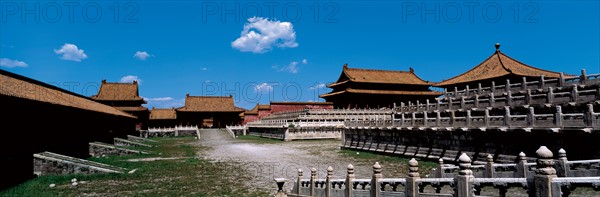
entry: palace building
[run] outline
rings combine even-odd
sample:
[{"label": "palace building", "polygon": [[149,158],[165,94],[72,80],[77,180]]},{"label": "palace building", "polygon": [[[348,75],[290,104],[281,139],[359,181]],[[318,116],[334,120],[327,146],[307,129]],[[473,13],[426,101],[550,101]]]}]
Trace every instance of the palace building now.
[{"label": "palace building", "polygon": [[2,121],[2,129],[5,135],[0,141],[0,162],[2,166],[0,170],[1,177],[0,182],[0,188],[16,184],[33,177],[33,154],[45,151],[82,158],[87,158],[89,152],[88,143],[95,141],[111,143],[114,137],[124,137],[128,134],[136,135],[135,128],[136,117],[110,106],[97,102],[90,98],[26,77],[5,71],[0,69],[0,104],[3,112]]},{"label": "palace building", "polygon": [[151,112],[150,110],[150,115],[148,123],[148,127],[173,127],[179,124],[177,120],[177,113],[175,108],[167,108],[163,109],[159,108],[152,108]]},{"label": "palace building", "polygon": [[183,125],[197,125],[198,127],[219,128],[223,128],[227,125],[237,125],[241,123],[240,113],[244,112],[246,110],[236,107],[232,96],[191,96],[186,93],[185,106],[177,109],[177,120]]},{"label": "palace building", "polygon": [[148,120],[149,112],[147,108],[141,105],[146,103],[143,98],[139,96],[138,84],[136,80],[131,83],[118,83],[106,82],[106,80],[102,80],[101,86],[97,95],[90,97],[99,102],[107,105],[112,106],[120,110],[135,116],[138,118],[137,125],[136,129],[138,130],[147,128],[147,124]]},{"label": "palace building", "polygon": [[416,75],[411,67],[409,72],[403,71],[379,70],[369,69],[349,68],[346,63],[343,67],[342,72],[338,80],[334,83],[327,85],[334,90],[329,93],[320,95],[321,98],[333,103],[335,108],[381,108],[385,107],[390,108],[396,103],[419,100],[424,101],[427,99],[434,99],[443,93],[429,90],[433,83],[423,80]]},{"label": "palace building", "polygon": [[561,74],[557,72],[550,71],[530,66],[508,56],[500,51],[500,44],[495,44],[496,51],[490,56],[478,65],[462,74],[435,84],[435,86],[445,88],[449,91],[453,90],[455,87],[459,89],[466,89],[466,85],[470,88],[478,88],[479,84],[483,87],[490,87],[493,81],[497,85],[501,85],[506,84],[506,80],[508,80],[512,83],[523,81],[523,76],[528,81],[538,80],[543,75],[546,79],[559,78]]}]

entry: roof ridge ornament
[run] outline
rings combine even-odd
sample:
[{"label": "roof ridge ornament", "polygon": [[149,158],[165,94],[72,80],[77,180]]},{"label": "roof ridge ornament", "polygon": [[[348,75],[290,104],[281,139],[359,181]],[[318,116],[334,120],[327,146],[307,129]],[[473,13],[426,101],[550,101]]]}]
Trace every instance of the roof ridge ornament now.
[{"label": "roof ridge ornament", "polygon": [[500,43],[497,43],[495,44],[496,52],[498,52],[500,51]]}]

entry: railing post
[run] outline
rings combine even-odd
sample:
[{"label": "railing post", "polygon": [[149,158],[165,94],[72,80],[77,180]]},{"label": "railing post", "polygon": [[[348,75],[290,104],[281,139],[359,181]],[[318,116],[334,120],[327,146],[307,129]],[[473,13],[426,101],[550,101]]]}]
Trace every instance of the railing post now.
[{"label": "railing post", "polygon": [[444,168],[443,170],[444,164],[444,160],[440,157],[438,160],[438,167],[437,174],[437,178],[444,178]]},{"label": "railing post", "polygon": [[310,183],[310,188],[309,186],[310,191],[310,193],[309,191],[310,196],[314,196],[315,194],[315,186],[317,177],[317,173],[316,168],[313,167],[311,170]]},{"label": "railing post", "polygon": [[492,109],[495,105],[495,97],[493,92],[489,94],[489,107],[492,107]]},{"label": "railing post", "polygon": [[548,87],[547,99],[547,103],[550,104],[552,104],[554,100],[554,96],[553,89],[552,87]]},{"label": "railing post", "polygon": [[458,93],[458,88],[456,87],[454,87],[454,92],[453,97],[457,97]]},{"label": "railing post", "polygon": [[521,89],[524,91],[527,90],[527,82],[526,77],[522,77]]},{"label": "railing post", "polygon": [[518,161],[516,167],[516,176],[513,177],[518,178],[527,178],[528,176],[528,167],[526,166],[527,162],[527,158],[524,152],[520,152],[518,156]]},{"label": "railing post", "polygon": [[448,98],[448,105],[447,109],[450,110],[452,109],[453,102],[451,101],[453,101],[453,97],[449,97],[451,98]]},{"label": "railing post", "polygon": [[401,114],[401,125],[399,126],[404,127],[405,123],[405,119],[404,115],[406,114],[402,113]]},{"label": "railing post", "polygon": [[545,146],[541,146],[536,152],[538,158],[537,161],[537,169],[536,169],[533,181],[534,181],[534,193],[536,197],[552,197],[552,179],[557,177],[556,174],[556,170],[552,167],[554,166],[553,153]]},{"label": "railing post", "polygon": [[[442,100],[438,98],[434,99],[436,100],[436,110],[440,110],[440,100]],[[597,90],[599,91],[598,94],[598,98],[600,98],[600,88]]]},{"label": "railing post", "polygon": [[411,126],[414,127],[416,126],[416,116],[415,112],[411,112]]},{"label": "railing post", "polygon": [[466,108],[465,107],[465,96],[463,96],[465,95],[461,96],[460,107],[462,109]]},{"label": "railing post", "polygon": [[593,104],[587,104],[587,109],[585,113],[584,120],[586,124],[586,126],[590,127],[594,127],[594,113]]},{"label": "railing post", "polygon": [[455,121],[455,111],[450,111],[450,126],[453,127],[454,127]]},{"label": "railing post", "polygon": [[562,115],[562,110],[561,106],[556,106],[556,112],[554,118],[554,120],[555,126],[559,127],[563,127],[563,122],[562,118],[563,114]]},{"label": "railing post", "polygon": [[303,176],[303,171],[300,167],[298,170],[298,175],[296,185],[296,189],[297,189],[296,193],[297,195],[301,195],[302,180]]},{"label": "railing post", "polygon": [[420,105],[421,105],[419,100],[417,100],[416,103],[416,112],[419,112],[420,110]]},{"label": "railing post", "polygon": [[527,91],[525,95],[525,104],[531,104],[532,100],[532,96],[531,89],[527,89],[526,91]]},{"label": "railing post", "polygon": [[471,114],[471,110],[467,110],[466,113],[467,113],[466,118],[466,127],[471,127],[472,120],[470,119],[472,118]]},{"label": "railing post", "polygon": [[486,170],[485,168],[486,176],[484,177],[489,178],[494,178],[495,176],[495,171],[493,157],[491,154],[488,154],[486,158]]},{"label": "railing post", "polygon": [[490,89],[491,93],[495,93],[496,91],[495,81],[492,81],[491,84],[491,91]]},{"label": "railing post", "polygon": [[426,99],[426,111],[429,111],[430,109],[430,103],[429,99]]},{"label": "railing post", "polygon": [[509,91],[507,91],[506,101],[506,105],[508,106],[512,106],[513,100],[512,93],[509,89]]},{"label": "railing post", "polygon": [[470,92],[469,84],[468,86],[467,84],[464,91],[466,92],[462,95],[464,96],[468,96]]},{"label": "railing post", "polygon": [[419,195],[418,183],[417,183],[420,178],[418,163],[413,157],[409,162],[409,173],[407,178],[406,179],[405,196],[410,197],[418,197]]},{"label": "railing post", "polygon": [[558,82],[558,87],[563,87],[565,85],[565,81],[564,74],[563,72],[560,72]]},{"label": "railing post", "polygon": [[277,183],[278,189],[278,190],[275,196],[276,197],[287,197],[287,194],[283,191],[283,187],[286,181],[286,179],[282,178],[276,178],[273,180]]},{"label": "railing post", "polygon": [[585,85],[588,79],[587,78],[586,71],[587,70],[583,69],[581,70],[580,83],[580,84],[584,85],[584,83]]},{"label": "railing post", "polygon": [[348,197],[352,197],[353,195],[353,180],[355,179],[354,168],[352,164],[349,164],[347,168],[347,174],[345,184],[345,196]]},{"label": "railing post", "polygon": [[561,148],[558,152],[558,160],[557,160],[555,165],[557,172],[557,176],[560,177],[567,177],[570,175],[568,174],[569,168],[570,170],[568,163],[567,165],[568,160],[567,158],[566,151],[565,150]]},{"label": "railing post", "polygon": [[545,78],[543,74],[541,77],[540,75],[539,89],[544,89],[545,87]]},{"label": "railing post", "polygon": [[400,112],[406,112],[404,111],[405,105],[405,103],[403,102],[399,103],[401,104],[400,107],[401,105],[400,110],[401,108]]},{"label": "railing post", "polygon": [[327,171],[326,181],[325,196],[327,197],[331,197],[331,193],[332,187],[331,182],[333,178],[333,170],[332,166],[328,166]]},{"label": "railing post", "polygon": [[373,166],[373,177],[372,177],[370,185],[371,185],[370,190],[370,197],[379,197],[380,192],[381,188],[381,185],[379,184],[379,180],[382,179],[382,175],[381,172],[382,170],[380,165],[377,161]]},{"label": "railing post", "polygon": [[511,87],[510,80],[508,79],[506,79],[505,91],[507,92],[510,91],[510,85]]},{"label": "railing post", "polygon": [[510,110],[509,106],[505,106],[505,111],[503,123],[504,126],[510,127],[510,118],[511,120]]},{"label": "railing post", "polygon": [[487,107],[484,111],[484,125],[486,128],[489,127],[489,123],[490,125],[489,121],[490,117],[489,119],[489,110]]},{"label": "railing post", "polygon": [[527,115],[527,126],[530,127],[535,127],[535,119],[536,121],[534,109],[533,107],[529,107],[529,111],[528,111],[529,113]]},{"label": "railing post", "polygon": [[427,111],[424,111],[423,114],[423,126],[426,127],[428,126],[428,120]]},{"label": "railing post", "polygon": [[478,83],[477,94],[482,94],[482,87],[481,83]]},{"label": "railing post", "polygon": [[443,92],[444,96],[445,97],[447,98],[448,96],[448,92],[447,88],[444,88],[444,94]]},{"label": "railing post", "polygon": [[473,184],[474,178],[473,174],[471,170],[471,160],[468,155],[467,156],[464,152],[459,158],[459,169],[460,169],[459,173],[454,180],[455,189],[454,196],[459,197],[471,197],[475,196],[474,192],[473,191]]},{"label": "railing post", "polygon": [[578,91],[577,84],[573,84],[572,86],[571,97],[572,102],[573,102],[577,103],[579,94]]},{"label": "railing post", "polygon": [[440,127],[441,119],[441,115],[439,110],[434,111],[436,112],[436,125],[434,126],[439,127]]},{"label": "railing post", "polygon": [[479,108],[479,94],[475,94],[474,105],[475,108]]}]

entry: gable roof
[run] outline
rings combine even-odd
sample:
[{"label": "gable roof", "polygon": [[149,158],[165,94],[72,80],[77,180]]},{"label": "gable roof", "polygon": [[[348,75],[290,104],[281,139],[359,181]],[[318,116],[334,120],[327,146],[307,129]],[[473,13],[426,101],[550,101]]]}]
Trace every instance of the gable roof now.
[{"label": "gable roof", "polygon": [[282,102],[270,101],[271,105],[333,105],[333,102]]},{"label": "gable roof", "polygon": [[417,85],[430,85],[434,84],[424,80],[415,75],[414,71],[411,67],[409,71],[378,70],[373,69],[369,69],[349,68],[347,64],[344,64],[342,74],[336,83],[330,84],[329,87],[339,85],[345,83],[348,81],[366,83],[373,83],[394,84]]},{"label": "gable roof", "polygon": [[258,110],[270,110],[271,108],[272,107],[268,104],[258,104]]},{"label": "gable roof", "polygon": [[176,111],[174,108],[167,108],[163,109],[159,108],[154,108],[150,111],[150,115],[149,119],[152,120],[158,120],[175,119],[177,118]]},{"label": "gable roof", "polygon": [[561,73],[545,70],[531,66],[530,66],[510,57],[499,50],[500,45],[496,43],[496,51],[489,57],[478,65],[466,72],[462,74],[436,84],[436,86],[446,86],[483,80],[495,78],[513,74],[514,75],[530,77],[539,77],[543,75],[547,78],[559,78]]},{"label": "gable roof", "polygon": [[137,118],[113,107],[99,103],[89,98],[36,80],[19,75],[6,71],[0,69],[0,95],[19,98],[34,101],[57,105],[102,113],[130,118]]},{"label": "gable roof", "polygon": [[245,111],[234,106],[234,101],[232,96],[225,97],[219,96],[191,96],[187,93],[185,100],[185,106],[178,109],[178,111],[189,112],[241,112]]},{"label": "gable roof", "polygon": [[259,104],[258,103],[255,107],[250,110],[245,111],[244,114],[245,115],[257,115],[258,113]]},{"label": "gable roof", "polygon": [[97,95],[91,97],[96,100],[109,101],[141,101],[144,99],[139,96],[138,89],[138,84],[136,80],[132,83],[118,83],[106,82],[106,80],[103,80],[101,86]]},{"label": "gable roof", "polygon": [[356,89],[348,88],[346,89],[341,91],[333,92],[325,94],[321,94],[320,97],[323,98],[347,93],[364,94],[373,94],[392,95],[396,95],[417,96],[439,96],[443,94],[442,92],[432,91],[415,91],[393,90],[376,90]]}]

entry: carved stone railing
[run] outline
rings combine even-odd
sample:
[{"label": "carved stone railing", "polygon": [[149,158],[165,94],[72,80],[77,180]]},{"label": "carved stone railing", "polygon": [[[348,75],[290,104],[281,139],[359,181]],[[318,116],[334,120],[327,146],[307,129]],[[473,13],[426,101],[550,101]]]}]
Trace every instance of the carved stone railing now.
[{"label": "carved stone railing", "polygon": [[231,126],[227,125],[226,127],[226,131],[234,138],[235,138],[240,135],[246,135],[246,130],[245,126],[239,125]]},{"label": "carved stone railing", "polygon": [[[418,162],[414,159],[409,160],[409,172],[407,178],[383,178],[381,165],[376,162],[373,168],[373,176],[369,179],[356,179],[353,165],[348,165],[346,179],[337,179],[333,177],[334,171],[333,167],[328,167],[325,179],[318,179],[316,169],[312,167],[309,179],[304,179],[302,170],[298,169],[298,176],[291,191],[284,191],[285,178],[275,178],[278,188],[277,197],[322,196],[328,197],[339,196],[347,197],[358,196],[368,196],[372,197],[385,196],[405,196],[409,197],[426,196],[454,196],[458,197],[471,196],[479,196],[486,187],[488,194],[493,187],[497,196],[510,196],[508,191],[514,188],[519,188],[525,191],[510,191],[517,195],[524,195],[539,197],[552,197],[567,196],[572,193],[575,188],[585,187],[594,189],[589,195],[600,195],[600,177],[557,177],[554,166],[553,153],[543,145],[536,152],[537,156],[535,174],[530,178],[476,178],[473,174],[473,168],[471,158],[465,154],[461,155],[459,159],[458,173],[454,177],[442,178],[420,178]],[[434,190],[425,190],[430,185]]]}]

